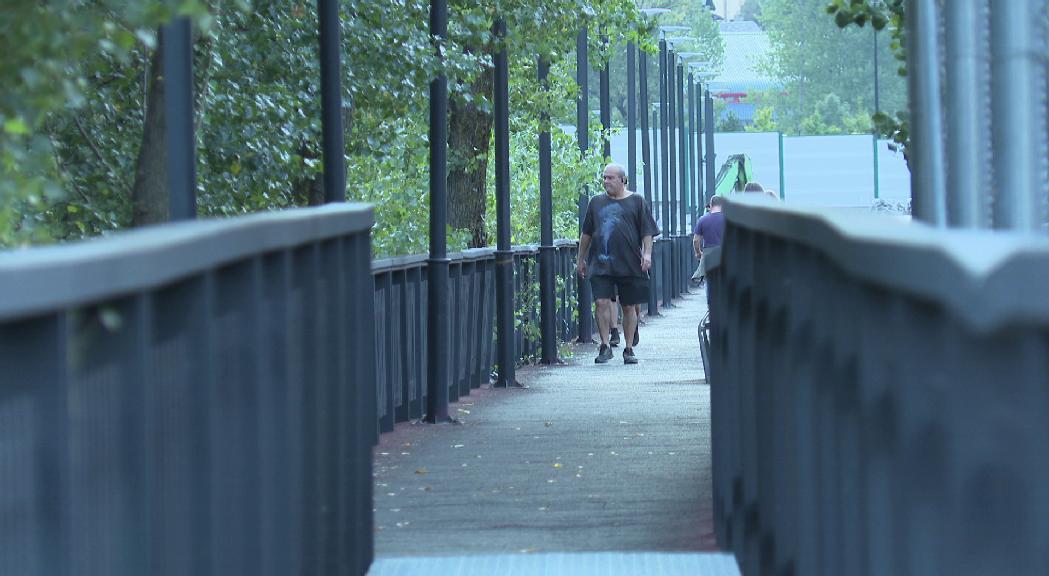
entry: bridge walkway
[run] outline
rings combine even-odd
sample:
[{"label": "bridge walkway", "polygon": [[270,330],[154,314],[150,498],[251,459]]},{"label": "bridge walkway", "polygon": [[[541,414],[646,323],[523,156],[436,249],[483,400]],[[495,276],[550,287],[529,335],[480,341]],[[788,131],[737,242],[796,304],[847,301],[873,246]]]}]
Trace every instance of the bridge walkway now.
[{"label": "bridge walkway", "polygon": [[376,559],[371,574],[738,574],[733,558],[715,552],[711,490],[709,389],[704,383],[695,327],[707,309],[703,291],[685,295],[660,317],[645,318],[636,352],[642,361],[636,366],[623,365],[620,348],[609,364],[595,365],[595,345],[577,345],[563,365],[526,367],[517,372],[522,389],[481,389],[452,407],[460,423],[444,425],[405,423],[381,437],[375,458]]}]

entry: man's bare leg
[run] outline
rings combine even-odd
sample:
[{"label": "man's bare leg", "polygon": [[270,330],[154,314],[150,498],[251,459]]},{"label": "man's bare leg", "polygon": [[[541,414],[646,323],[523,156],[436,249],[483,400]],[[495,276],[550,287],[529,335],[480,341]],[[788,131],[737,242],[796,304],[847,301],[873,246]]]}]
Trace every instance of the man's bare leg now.
[{"label": "man's bare leg", "polygon": [[609,343],[609,336],[611,324],[613,306],[610,299],[597,299],[596,302],[597,307],[596,312],[597,320],[599,331],[600,343],[606,347]]},{"label": "man's bare leg", "polygon": [[[638,316],[637,307],[633,305],[628,305],[623,308],[623,322],[625,342],[632,343],[635,332],[637,328]],[[626,348],[632,348],[632,344],[630,345],[625,345]]]}]

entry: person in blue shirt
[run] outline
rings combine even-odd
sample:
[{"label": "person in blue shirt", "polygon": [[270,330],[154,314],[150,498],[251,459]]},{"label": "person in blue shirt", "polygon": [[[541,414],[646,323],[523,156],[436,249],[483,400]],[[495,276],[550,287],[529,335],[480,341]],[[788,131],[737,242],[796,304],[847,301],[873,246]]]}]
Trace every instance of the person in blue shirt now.
[{"label": "person in blue shirt", "polygon": [[702,258],[705,250],[721,244],[725,226],[724,215],[721,210],[725,200],[722,196],[713,196],[710,201],[710,211],[699,219],[695,227],[693,235],[693,245],[696,258],[700,261],[698,266],[692,277],[693,282],[702,283],[704,279],[704,266]]}]

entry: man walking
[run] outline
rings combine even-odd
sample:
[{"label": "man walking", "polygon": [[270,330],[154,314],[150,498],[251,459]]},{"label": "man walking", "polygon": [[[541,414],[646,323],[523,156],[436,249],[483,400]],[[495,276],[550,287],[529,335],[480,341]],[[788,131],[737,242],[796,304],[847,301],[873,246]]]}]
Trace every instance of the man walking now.
[{"label": "man walking", "polygon": [[[589,203],[582,227],[577,258],[577,270],[582,277],[589,277],[597,308],[597,319],[601,344],[595,363],[605,363],[613,357],[609,344],[609,333],[616,311],[611,299],[616,292],[623,311],[623,330],[626,342],[632,343],[637,326],[638,318],[636,305],[648,300],[648,272],[651,267],[652,240],[659,232],[651,213],[642,198],[626,189],[627,179],[625,170],[619,164],[608,164],[603,173],[603,183],[605,194],[593,197]],[[624,364],[634,364],[638,362],[631,345],[623,349]]]},{"label": "man walking", "polygon": [[699,219],[694,230],[693,239],[693,245],[696,258],[699,259],[699,265],[692,277],[693,282],[702,283],[705,275],[703,260],[704,249],[708,249],[721,244],[725,226],[724,215],[721,210],[725,199],[721,196],[714,195],[710,200],[710,212]]}]

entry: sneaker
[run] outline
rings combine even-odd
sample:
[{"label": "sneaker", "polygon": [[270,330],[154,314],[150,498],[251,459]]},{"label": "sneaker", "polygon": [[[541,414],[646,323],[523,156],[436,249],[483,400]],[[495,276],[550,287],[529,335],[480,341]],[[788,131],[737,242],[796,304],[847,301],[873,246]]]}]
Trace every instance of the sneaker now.
[{"label": "sneaker", "polygon": [[639,325],[635,327],[635,332],[633,336],[632,345],[633,346],[637,346],[639,342],[639,330],[640,324],[637,324]]},{"label": "sneaker", "polygon": [[618,328],[612,328],[609,342],[612,347],[617,347],[620,343],[620,334]]},{"label": "sneaker", "polygon": [[626,347],[623,352],[623,356],[624,364],[637,364],[638,360],[633,351],[632,347]]},{"label": "sneaker", "polygon": [[612,359],[613,355],[610,347],[606,345],[602,344],[600,348],[598,356],[595,359],[595,363],[602,364],[607,362]]}]

